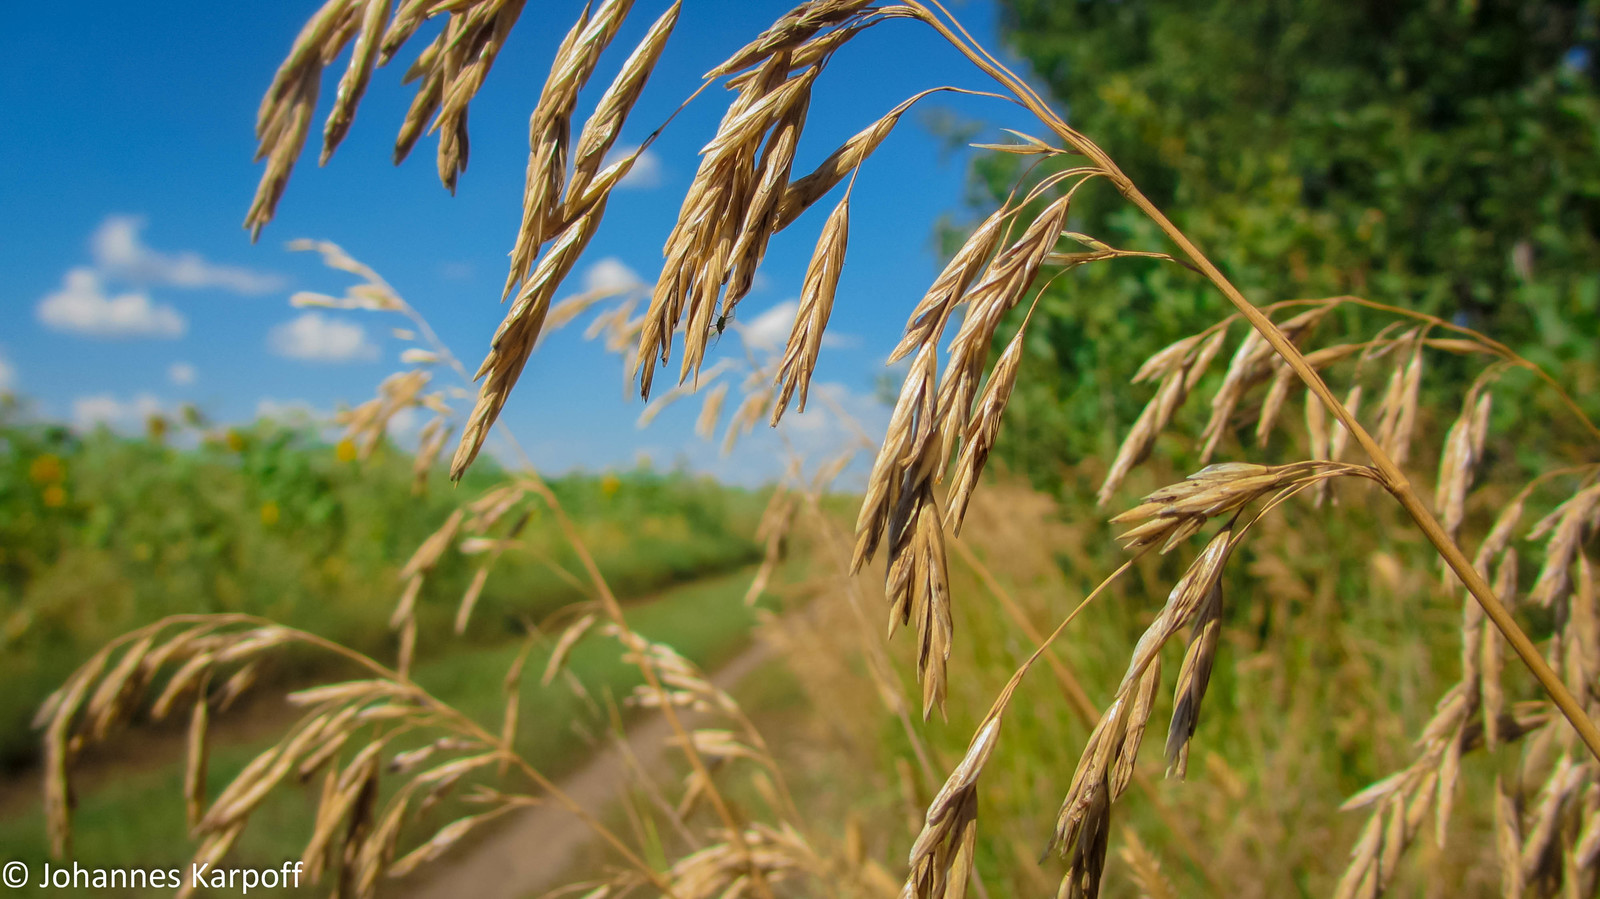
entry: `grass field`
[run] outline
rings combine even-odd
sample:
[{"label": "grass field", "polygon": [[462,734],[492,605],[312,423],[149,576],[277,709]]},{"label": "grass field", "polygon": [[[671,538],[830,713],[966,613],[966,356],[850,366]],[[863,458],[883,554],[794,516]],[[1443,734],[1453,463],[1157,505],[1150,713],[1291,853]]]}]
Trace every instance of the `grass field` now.
[{"label": "grass field", "polygon": [[[86,796],[76,815],[75,856],[101,867],[183,867],[192,851],[183,835],[181,736],[163,745],[170,757],[112,761],[112,771],[90,776],[100,784]],[[614,642],[596,637],[580,644],[570,658],[569,669],[588,693],[579,697],[564,679],[542,688],[538,681],[550,648],[548,640],[535,648],[526,662],[517,745],[525,759],[556,777],[582,760],[584,747],[607,732],[606,703],[621,701],[639,681],[639,671],[621,661]],[[738,570],[673,588],[629,607],[630,619],[642,634],[674,646],[685,656],[710,671],[738,651],[750,637],[756,611],[742,603],[752,571]],[[502,678],[522,645],[505,641],[446,653],[418,665],[414,679],[432,694],[468,714],[491,730],[497,730],[503,705]],[[299,856],[308,832],[317,787],[315,783],[274,795],[237,849],[232,864],[249,867],[270,866]],[[28,799],[13,796],[13,806],[0,823],[0,843],[12,857],[41,862],[48,857],[43,818]],[[212,754],[208,781],[214,794],[268,743],[257,740],[227,741]],[[239,713],[288,723],[285,707],[265,698]],[[234,726],[255,731],[262,725],[245,722]]]},{"label": "grass field", "polygon": [[[1434,700],[1456,675],[1459,602],[1431,574],[1427,549],[1405,531],[1327,515],[1308,506],[1263,529],[1227,580],[1223,646],[1186,782],[1165,780],[1159,752],[1147,752],[1117,825],[1115,847],[1144,846],[1180,895],[1208,894],[1234,870],[1251,870],[1248,895],[1322,895],[1343,867],[1342,848],[1355,842],[1364,816],[1336,812],[1345,797],[1409,760],[1409,738],[1432,714]],[[872,859],[904,858],[937,783],[959,758],[984,709],[1040,638],[1120,557],[1090,496],[1101,472],[1091,464],[1069,472],[1066,504],[1012,484],[988,485],[973,506],[963,545],[995,576],[989,582],[958,551],[950,561],[957,628],[948,719],[916,725],[933,767],[918,771],[915,750],[865,675],[858,626],[841,603],[847,587],[815,533],[798,529],[780,582],[807,581],[821,598],[816,615],[789,619],[788,672],[770,672],[742,691],[757,716],[775,722],[785,773],[821,833],[847,844],[846,823],[862,828]],[[1056,663],[1036,669],[1022,685],[982,792],[978,871],[992,895],[1029,895],[1056,882],[1059,864],[1038,854],[1090,726],[1066,698],[1075,684],[1097,705],[1114,690],[1127,654],[1181,568],[1177,559],[1151,556],[1073,623],[1055,650]],[[708,576],[668,564],[673,544],[664,537],[635,559],[626,540],[650,538],[647,528],[620,528],[608,509],[620,504],[670,521],[687,488],[669,476],[633,472],[608,489],[601,478],[562,481],[563,497],[624,596],[640,596],[639,584],[696,577],[628,610],[638,631],[713,669],[748,640],[756,619],[740,602],[753,568]],[[181,734],[127,743],[135,758],[87,776],[76,824],[76,855],[100,865],[180,865],[189,857],[181,801]],[[584,699],[560,681],[547,690],[536,685],[548,646],[535,649],[527,663],[517,744],[525,759],[554,774],[570,768],[606,722],[605,706],[640,681],[609,640],[590,638],[573,655],[571,668],[588,690]],[[516,577],[540,577],[532,562],[498,573],[504,592],[465,640],[440,639],[415,667],[416,682],[493,731],[504,705],[500,679],[519,650],[513,615]],[[1495,881],[1493,815],[1484,803],[1460,801],[1446,848],[1413,853],[1396,882],[1402,891],[1433,885],[1457,895],[1483,895]],[[274,792],[229,863],[267,866],[298,855],[317,796],[310,785]],[[213,794],[290,720],[266,699],[237,713],[250,720],[212,753],[208,782]],[[47,857],[43,821],[29,798],[12,797],[0,826],[0,845],[25,860]],[[887,645],[904,695],[916,696],[914,643],[904,631]],[[1110,862],[1106,896],[1135,896],[1140,868],[1118,848]],[[1502,767],[1476,755],[1463,763],[1463,794],[1490,792]],[[754,522],[758,497],[704,487],[734,521]],[[341,676],[296,653],[275,673],[282,678]],[[582,591],[546,569],[543,588],[567,603]],[[838,496],[821,504],[836,528],[846,524],[854,504]],[[366,627],[379,629],[393,599],[373,590]],[[1174,476],[1159,460],[1130,487],[1136,491]],[[856,580],[876,626],[879,579]],[[441,588],[433,622],[442,628],[454,610],[454,597]],[[1341,492],[1339,508],[1367,508],[1359,488]],[[1485,527],[1493,497],[1474,507],[1468,526]],[[1514,697],[1534,695],[1519,671],[1506,678]],[[759,800],[735,782],[728,794],[751,806]],[[1170,714],[1171,695],[1160,696],[1154,719]],[[418,834],[448,821],[436,815],[419,823]],[[1549,622],[1530,619],[1536,638],[1549,634]],[[629,499],[632,489],[658,491],[651,499]],[[658,861],[672,858],[671,845],[657,847]],[[740,561],[760,552],[748,542]]]},{"label": "grass field", "polygon": [[[40,700],[100,644],[126,630],[174,613],[239,612],[274,618],[380,657],[393,658],[395,638],[386,623],[403,587],[395,575],[418,545],[461,503],[474,499],[503,476],[491,464],[454,488],[440,477],[414,493],[411,458],[392,448],[359,462],[309,433],[263,421],[251,428],[212,432],[196,446],[180,447],[167,440],[125,438],[103,431],[80,437],[60,428],[0,418],[0,683],[0,770],[24,766],[34,757],[36,737],[26,724]],[[632,597],[754,561],[760,552],[750,537],[764,497],[683,474],[642,470],[555,479],[550,487],[574,520],[616,593]],[[494,645],[584,595],[576,558],[548,512],[531,506],[517,546],[496,561],[464,640]],[[443,644],[461,598],[482,559],[451,552],[430,573],[419,598],[420,658],[427,658]],[[279,667],[281,677],[303,677],[295,657]]]}]

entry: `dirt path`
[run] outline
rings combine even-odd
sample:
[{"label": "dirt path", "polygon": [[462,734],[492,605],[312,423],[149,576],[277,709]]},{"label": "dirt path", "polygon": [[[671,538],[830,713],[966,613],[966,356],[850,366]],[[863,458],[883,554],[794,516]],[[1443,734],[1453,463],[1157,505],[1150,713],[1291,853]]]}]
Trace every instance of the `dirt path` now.
[{"label": "dirt path", "polygon": [[[106,784],[127,778],[171,769],[175,762],[180,771],[187,751],[188,711],[184,711],[157,725],[146,723],[119,731],[110,742],[92,746],[75,761],[73,771],[74,790],[80,795],[93,793]],[[284,701],[279,693],[247,693],[224,714],[213,711],[212,738],[231,745],[267,742],[282,733],[302,712]],[[42,795],[43,771],[38,764],[0,778],[0,821],[36,808]]]},{"label": "dirt path", "polygon": [[[578,852],[595,839],[594,834],[560,806],[551,803],[524,811],[506,821],[484,838],[419,870],[411,877],[387,888],[383,894],[394,899],[523,899],[559,885],[555,882],[570,866]],[[609,745],[559,784],[561,788],[588,812],[600,817],[630,784],[629,765],[618,746]],[[625,735],[628,748],[646,772],[655,773],[665,768],[676,751],[667,745],[671,726],[659,712],[637,722]],[[713,674],[712,682],[727,691],[773,656],[772,649],[758,640]],[[692,727],[696,715],[687,715],[684,723]]]},{"label": "dirt path", "polygon": [[[89,747],[74,763],[74,784],[79,793],[93,793],[102,785],[125,777],[169,770],[176,763],[180,771],[186,753],[188,715],[186,711],[161,724],[144,723],[118,731],[113,741]],[[214,711],[209,730],[213,745],[263,744],[282,734],[286,726],[298,718],[302,710],[283,702],[283,693],[324,682],[323,674],[302,675],[299,681],[274,681],[271,690],[258,689],[245,694],[224,715]],[[0,820],[14,817],[38,806],[42,790],[42,769],[38,761],[17,770],[0,773]],[[647,606],[678,590],[745,571],[754,572],[756,565],[708,571],[694,580],[671,584],[646,594],[622,599],[625,608],[630,610]],[[730,668],[740,660],[736,659],[726,667]]]}]

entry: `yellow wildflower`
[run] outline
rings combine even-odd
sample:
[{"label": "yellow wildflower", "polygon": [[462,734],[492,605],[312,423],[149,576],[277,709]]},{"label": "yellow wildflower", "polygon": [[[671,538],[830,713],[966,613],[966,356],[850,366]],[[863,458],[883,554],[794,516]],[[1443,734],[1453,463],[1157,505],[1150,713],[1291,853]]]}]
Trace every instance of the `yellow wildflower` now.
[{"label": "yellow wildflower", "polygon": [[64,464],[60,457],[52,453],[44,453],[34,458],[29,466],[29,479],[37,484],[50,484],[57,483],[63,480],[65,471]]}]

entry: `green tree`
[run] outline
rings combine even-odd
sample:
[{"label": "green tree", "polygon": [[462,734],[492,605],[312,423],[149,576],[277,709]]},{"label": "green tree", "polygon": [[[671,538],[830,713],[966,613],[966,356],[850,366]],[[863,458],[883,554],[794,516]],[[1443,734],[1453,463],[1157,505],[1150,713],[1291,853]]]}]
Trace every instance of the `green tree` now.
[{"label": "green tree", "polygon": [[[1490,332],[1592,397],[1600,313],[1600,115],[1594,54],[1600,2],[1279,2],[1275,0],[1001,0],[1004,36],[1068,113],[1072,124],[1105,147],[1137,184],[1257,301],[1352,293],[1429,312]],[[1042,304],[1046,327],[1037,329],[1009,431],[1011,460],[1034,470],[1065,453],[1106,452],[1143,400],[1121,388],[1144,354],[1222,314],[1221,301],[1184,270],[1156,263],[1119,262],[1085,268],[1057,282]],[[1084,191],[1073,210],[1072,226],[1114,245],[1135,249],[1165,249],[1151,226],[1106,189]],[[974,182],[979,203],[1005,197],[1026,159],[998,154],[977,164]]]}]

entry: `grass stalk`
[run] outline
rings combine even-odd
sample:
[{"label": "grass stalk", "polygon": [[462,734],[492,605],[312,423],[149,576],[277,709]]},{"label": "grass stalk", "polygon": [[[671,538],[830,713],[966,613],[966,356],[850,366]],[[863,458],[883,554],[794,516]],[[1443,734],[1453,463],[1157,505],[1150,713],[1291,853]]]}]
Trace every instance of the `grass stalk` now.
[{"label": "grass stalk", "polygon": [[1383,486],[1395,499],[1484,610],[1584,742],[1593,756],[1600,761],[1600,732],[1488,584],[1418,496],[1403,472],[1335,395],[1301,353],[1257,306],[1249,301],[1196,246],[1115,167],[1108,174],[1124,195],[1166,234],[1236,308],[1349,431],[1383,477]]}]

